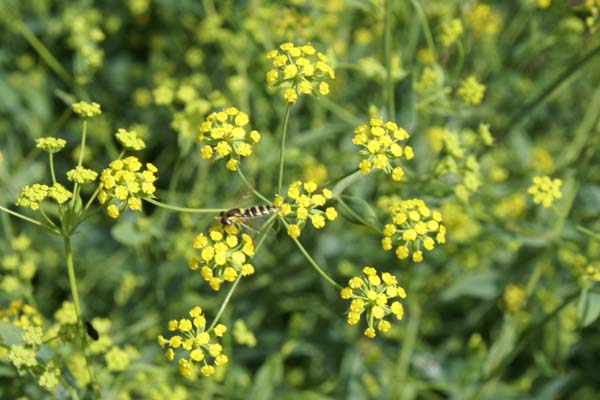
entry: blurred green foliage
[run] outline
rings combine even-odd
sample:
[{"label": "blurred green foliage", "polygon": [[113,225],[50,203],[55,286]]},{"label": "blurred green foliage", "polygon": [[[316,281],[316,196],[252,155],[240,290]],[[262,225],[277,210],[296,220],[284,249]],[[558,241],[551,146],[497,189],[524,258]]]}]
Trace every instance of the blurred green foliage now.
[{"label": "blurred green foliage", "polygon": [[[600,248],[599,243],[600,165],[597,153],[600,135],[600,40],[597,30],[598,1],[421,1],[343,0],[234,1],[150,0],[104,1],[3,0],[0,6],[0,206],[30,215],[14,206],[21,188],[34,182],[50,183],[47,162],[34,139],[52,135],[67,140],[66,148],[54,158],[56,174],[61,177],[78,162],[81,123],[69,106],[79,100],[100,102],[103,114],[89,121],[84,165],[100,173],[121,151],[113,135],[120,128],[136,130],[147,144],[139,158],[158,166],[157,195],[160,201],[185,207],[228,208],[255,204],[258,200],[244,199],[245,184],[221,163],[201,160],[194,139],[202,120],[216,108],[234,106],[247,113],[263,139],[243,165],[248,181],[262,193],[276,193],[280,126],[287,106],[277,91],[264,84],[269,61],[264,55],[284,42],[309,43],[328,56],[337,76],[327,97],[301,99],[293,108],[287,133],[285,184],[298,179],[328,183],[356,169],[361,158],[352,142],[353,129],[376,115],[396,122],[410,133],[415,159],[402,163],[407,176],[399,184],[381,172],[349,177],[337,183],[339,219],[322,230],[304,231],[300,240],[314,258],[341,285],[367,265],[395,274],[408,293],[404,320],[393,322],[391,331],[372,340],[363,336],[361,327],[347,325],[339,292],[318,276],[282,229],[269,237],[253,260],[256,274],[242,280],[221,320],[230,328],[222,344],[230,364],[214,377],[182,378],[155,341],[171,319],[178,319],[197,304],[214,317],[227,292],[211,290],[201,277],[187,268],[193,237],[216,223],[212,215],[173,213],[144,202],[143,213],[125,212],[116,222],[99,213],[78,227],[72,243],[83,314],[110,343],[113,354],[91,354],[103,398],[277,399],[402,399],[593,398],[600,389],[596,376],[600,305]],[[48,328],[59,319],[55,314],[71,296],[61,240],[2,211],[0,306],[6,310],[14,299],[36,307]],[[388,203],[395,198],[420,198],[443,213],[449,239],[417,264],[383,251],[372,225],[382,228],[389,219]],[[18,329],[4,321],[0,326],[0,398],[63,398],[92,396],[77,374],[85,369],[78,347],[68,342],[36,354],[39,361],[57,354],[63,358],[61,381],[51,393],[32,375],[20,375],[7,356],[7,347],[20,342]],[[534,205],[526,193],[533,176],[546,175],[562,179],[562,198],[550,209]],[[457,90],[470,75],[486,88],[480,105],[466,105]],[[488,124],[495,143],[490,146],[477,145],[482,123]],[[454,157],[447,138],[454,137],[465,157]],[[449,22],[459,19],[463,32]],[[126,369],[116,364],[127,357]]]}]

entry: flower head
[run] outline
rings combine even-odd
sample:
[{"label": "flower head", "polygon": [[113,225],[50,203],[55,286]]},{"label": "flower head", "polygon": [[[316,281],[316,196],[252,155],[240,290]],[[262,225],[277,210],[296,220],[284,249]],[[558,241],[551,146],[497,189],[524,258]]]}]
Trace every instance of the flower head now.
[{"label": "flower head", "polygon": [[35,308],[18,300],[13,300],[6,309],[0,309],[0,321],[9,323],[19,328],[26,329],[32,326],[42,326],[42,320],[41,316]]},{"label": "flower head", "polygon": [[80,165],[79,165],[72,169],[67,172],[67,179],[72,182],[75,182],[81,184],[89,183],[94,181],[98,177],[98,173],[90,169],[87,169]]},{"label": "flower head", "polygon": [[62,204],[67,201],[72,197],[72,193],[59,183],[55,183],[53,186],[49,186],[42,184],[35,184],[26,186],[22,189],[15,205],[30,208],[33,210],[39,210],[39,202],[49,197],[55,200],[58,204]]},{"label": "flower head", "polygon": [[400,166],[395,165],[394,161],[404,158],[407,160],[413,159],[414,155],[412,147],[408,146],[403,146],[399,143],[406,141],[410,135],[402,128],[398,127],[396,123],[390,121],[384,123],[380,118],[372,118],[368,125],[361,125],[355,128],[354,133],[353,143],[361,147],[360,153],[364,156],[363,160],[359,163],[359,169],[365,174],[369,172],[373,169],[383,170],[386,174],[390,174],[393,180],[398,181],[402,179],[404,172]]},{"label": "flower head", "polygon": [[436,244],[443,244],[446,240],[445,236],[446,230],[445,226],[441,224],[442,220],[442,216],[440,212],[436,210],[432,211],[428,208],[423,200],[417,199],[410,200],[404,200],[390,207],[392,214],[392,219],[391,223],[386,224],[383,231],[384,237],[381,242],[384,250],[390,250],[396,246],[396,254],[399,259],[406,259],[411,253],[413,262],[421,262],[423,259],[423,250],[432,251]]},{"label": "flower head", "polygon": [[543,207],[547,208],[551,207],[555,199],[560,199],[562,196],[561,189],[562,181],[559,179],[552,179],[547,176],[535,176],[532,181],[533,185],[528,188],[528,192],[533,198],[534,204],[542,204]]},{"label": "flower head", "polygon": [[128,208],[134,211],[141,211],[142,197],[152,197],[156,190],[154,183],[158,178],[154,175],[158,170],[152,163],[146,163],[146,169],[142,169],[142,164],[137,157],[130,156],[123,159],[118,159],[111,162],[108,168],[104,169],[100,177],[100,190],[98,196],[98,201],[102,204],[112,201],[114,203],[107,207],[107,214],[113,218],[117,218],[122,210]]},{"label": "flower head", "polygon": [[404,311],[403,304],[398,300],[406,298],[406,293],[404,289],[398,285],[395,277],[389,273],[385,272],[379,275],[374,267],[364,266],[361,276],[352,277],[348,282],[348,286],[342,289],[340,293],[342,299],[349,300],[350,304],[347,314],[347,322],[351,325],[356,325],[364,313],[367,328],[364,332],[365,336],[371,339],[376,336],[376,329],[382,332],[387,332],[391,327],[391,323],[385,318],[393,314],[397,320],[403,319]]},{"label": "flower head", "polygon": [[74,112],[80,117],[84,119],[93,117],[101,114],[101,109],[99,104],[95,102],[88,103],[88,102],[81,101],[72,104],[71,107]]},{"label": "flower head", "polygon": [[207,323],[206,318],[200,307],[196,306],[189,311],[189,318],[184,318],[177,320],[171,320],[168,325],[168,330],[174,334],[169,338],[159,335],[158,342],[161,348],[167,348],[165,355],[169,361],[175,360],[176,352],[180,355],[178,363],[180,374],[185,377],[190,377],[194,364],[201,364],[200,372],[207,377],[215,373],[215,369],[228,363],[228,357],[222,353],[222,345],[217,341],[223,336],[227,330],[226,325],[219,324],[207,331]]},{"label": "flower head", "polygon": [[36,147],[41,149],[45,151],[50,154],[56,153],[66,146],[66,141],[63,139],[52,137],[45,137],[36,139]]},{"label": "flower head", "polygon": [[252,146],[259,142],[261,137],[259,132],[255,130],[247,131],[249,123],[249,118],[247,114],[234,107],[228,107],[218,112],[214,112],[209,115],[202,124],[196,138],[196,142],[202,145],[200,149],[200,154],[202,158],[216,160],[224,158],[228,158],[226,168],[231,171],[237,171],[237,165],[242,157],[249,157],[252,153]]},{"label": "flower head", "polygon": [[464,103],[468,105],[476,105],[480,104],[484,96],[486,88],[483,84],[479,83],[475,77],[476,76],[469,76],[461,82],[459,87],[457,90],[457,94],[462,98]]},{"label": "flower head", "polygon": [[118,142],[125,148],[131,150],[138,151],[143,149],[147,146],[141,138],[140,138],[135,130],[130,131],[120,128],[115,135]]},{"label": "flower head", "polygon": [[463,32],[463,27],[462,23],[459,19],[455,18],[446,23],[442,25],[441,32],[439,36],[439,40],[444,47],[449,47],[456,42]]},{"label": "flower head", "polygon": [[334,221],[337,217],[337,212],[334,207],[325,207],[327,200],[332,199],[332,192],[327,188],[317,193],[317,184],[312,181],[303,182],[299,181],[295,181],[290,184],[287,193],[288,202],[281,196],[277,195],[273,203],[273,205],[279,208],[278,214],[283,217],[289,222],[288,229],[288,235],[293,238],[298,238],[302,230],[309,220],[316,230],[325,227],[327,221]]},{"label": "flower head", "polygon": [[327,58],[324,54],[316,51],[313,46],[309,44],[301,46],[296,46],[292,43],[288,42],[280,45],[280,50],[274,49],[267,54],[267,58],[271,60],[274,68],[268,71],[266,75],[266,82],[274,86],[282,86],[286,87],[283,97],[287,102],[292,103],[296,102],[299,96],[304,95],[319,94],[324,96],[329,93],[329,83],[326,81],[335,79],[335,72],[328,63]]},{"label": "flower head", "polygon": [[243,234],[239,238],[237,235],[237,227],[233,225],[227,227],[223,232],[220,227],[211,228],[209,232],[208,236],[201,233],[195,236],[193,242],[193,247],[200,252],[189,259],[188,264],[189,268],[193,270],[199,270],[200,274],[213,290],[219,290],[224,281],[231,282],[235,281],[239,275],[248,276],[254,274],[254,267],[247,260],[254,255],[254,247],[251,235]]}]

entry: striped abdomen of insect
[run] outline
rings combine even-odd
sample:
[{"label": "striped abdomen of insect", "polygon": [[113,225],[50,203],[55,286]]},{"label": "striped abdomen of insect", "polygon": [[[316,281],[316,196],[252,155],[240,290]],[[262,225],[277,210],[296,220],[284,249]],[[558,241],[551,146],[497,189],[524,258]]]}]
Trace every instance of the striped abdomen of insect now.
[{"label": "striped abdomen of insect", "polygon": [[223,226],[228,226],[241,220],[264,216],[269,215],[276,213],[280,208],[275,206],[269,205],[257,205],[246,208],[233,208],[229,210],[220,213],[220,221]]}]

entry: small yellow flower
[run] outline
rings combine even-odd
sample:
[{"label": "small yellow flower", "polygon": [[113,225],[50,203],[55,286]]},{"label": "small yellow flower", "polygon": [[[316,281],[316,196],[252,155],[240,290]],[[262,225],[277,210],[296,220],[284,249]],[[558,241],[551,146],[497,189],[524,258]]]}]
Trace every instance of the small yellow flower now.
[{"label": "small yellow flower", "polygon": [[45,151],[50,154],[56,153],[66,146],[66,141],[63,139],[53,137],[46,137],[42,138],[36,139],[36,147],[41,149]]},{"label": "small yellow flower", "polygon": [[457,94],[462,98],[464,103],[468,105],[476,105],[480,104],[484,96],[486,88],[483,84],[479,83],[475,77],[476,76],[470,76],[462,81],[461,82],[459,87],[457,90]]},{"label": "small yellow flower", "polygon": [[387,174],[391,175],[394,180],[398,181],[402,179],[404,172],[400,166],[394,166],[392,163],[402,158],[409,160],[414,156],[411,146],[403,146],[399,143],[406,140],[410,137],[406,131],[395,123],[390,121],[384,123],[380,118],[372,118],[368,125],[361,125],[355,128],[354,133],[353,143],[361,147],[360,153],[365,157],[361,161],[358,166],[360,171],[365,174],[369,172],[373,169],[382,170]]},{"label": "small yellow flower", "polygon": [[562,197],[561,189],[562,181],[559,179],[552,179],[547,176],[535,176],[532,181],[533,185],[529,187],[528,192],[533,198],[534,204],[542,204],[543,207],[547,208],[551,207],[554,201]]},{"label": "small yellow flower", "polygon": [[[364,332],[367,337],[373,339],[376,335],[376,328],[383,332],[390,331],[391,325],[386,318],[393,313],[397,319],[403,319],[398,307],[402,307],[401,303],[397,300],[405,298],[406,294],[403,288],[398,286],[396,279],[393,275],[386,273],[378,274],[376,269],[369,266],[363,268],[362,275],[354,277],[349,280],[348,285],[340,291],[341,298],[347,300],[351,300],[347,319],[348,325],[356,325],[360,320],[361,315],[364,314],[368,326]],[[391,299],[395,300],[389,304]]]},{"label": "small yellow flower", "polygon": [[80,117],[84,119],[91,118],[97,115],[101,115],[101,108],[99,104],[95,102],[88,103],[88,102],[81,101],[72,104],[71,107],[74,112]]}]

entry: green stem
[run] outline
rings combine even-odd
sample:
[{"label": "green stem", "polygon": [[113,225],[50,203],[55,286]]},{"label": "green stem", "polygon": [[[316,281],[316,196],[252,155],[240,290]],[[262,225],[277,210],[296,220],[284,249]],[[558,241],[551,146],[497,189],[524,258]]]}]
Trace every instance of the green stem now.
[{"label": "green stem", "polygon": [[344,207],[346,212],[352,216],[354,218],[365,226],[371,229],[377,233],[383,236],[383,232],[378,228],[372,225],[363,218],[350,207],[347,204],[341,197],[336,197],[336,200]]},{"label": "green stem", "polygon": [[99,193],[100,189],[100,185],[98,185],[95,190],[94,192],[88,200],[84,208],[84,210],[87,210],[89,208],[93,201]]},{"label": "green stem", "polygon": [[163,203],[158,201],[151,198],[144,198],[142,199],[154,205],[168,210],[181,212],[194,213],[218,213],[223,211],[227,211],[227,209],[219,208],[190,208],[175,206]]},{"label": "green stem", "polygon": [[455,69],[455,75],[458,77],[462,69],[464,62],[464,47],[461,41],[459,39],[456,43],[457,50],[458,54],[458,60]]},{"label": "green stem", "polygon": [[547,86],[539,95],[523,106],[522,105],[510,121],[502,133],[498,138],[506,135],[516,127],[520,125],[526,117],[531,117],[532,114],[558,87],[577,72],[583,68],[587,62],[588,62],[596,56],[600,54],[600,46],[597,46],[582,57],[572,63]]},{"label": "green stem", "polygon": [[207,330],[208,331],[209,331],[215,327],[227,306],[243,275],[240,272],[229,290],[215,317],[213,321]]},{"label": "green stem", "polygon": [[[297,238],[292,238],[296,245],[316,271],[328,282],[341,291],[342,287],[332,279],[318,264],[311,256],[299,241]],[[288,229],[289,225],[285,219],[282,218],[280,219]]]},{"label": "green stem", "polygon": [[54,223],[49,216],[45,213],[41,207],[38,210],[47,223],[58,232],[60,231],[59,227]]},{"label": "green stem", "polygon": [[397,374],[396,375],[395,381],[401,388],[408,373],[411,356],[413,352],[420,324],[421,312],[418,302],[409,299],[410,315],[408,324],[406,337],[404,339],[399,354],[396,369]]},{"label": "green stem", "polygon": [[392,74],[392,37],[391,33],[392,29],[392,9],[391,11],[392,0],[386,0],[385,5],[384,28],[384,54],[386,73],[386,89],[388,120],[395,120],[394,90],[394,84]]},{"label": "green stem", "polygon": [[250,185],[245,176],[241,170],[241,169],[238,165],[237,171],[240,177],[245,184],[254,194],[256,196],[265,202],[269,204],[272,202],[264,196],[259,192],[251,185]]},{"label": "green stem", "polygon": [[600,234],[592,231],[580,225],[577,225],[576,228],[579,231],[597,240],[600,240]]},{"label": "green stem", "polygon": [[39,226],[44,227],[45,225],[39,221],[28,217],[17,212],[11,210],[2,206],[0,206],[0,210],[24,220]]},{"label": "green stem", "polygon": [[356,168],[351,171],[345,174],[326,183],[320,186],[317,190],[321,190],[322,188],[326,188],[333,185],[346,178],[358,172],[359,172],[359,168]]},{"label": "green stem", "polygon": [[86,141],[87,125],[87,121],[85,118],[83,122],[81,145],[80,153],[78,162],[78,166],[82,166]]},{"label": "green stem", "polygon": [[53,184],[56,184],[56,179],[54,167],[53,158],[53,153],[49,153],[49,161],[51,176]]},{"label": "green stem", "polygon": [[433,56],[434,60],[437,60],[437,54],[435,46],[429,25],[427,19],[426,15],[421,5],[419,0],[411,0],[411,2],[416,11],[423,30],[428,47]]},{"label": "green stem", "polygon": [[[207,330],[209,331],[216,326],[228,304],[242,277],[241,272],[237,277],[232,286],[227,294],[216,315],[213,321]],[[254,254],[256,254],[262,245],[266,237],[266,233],[263,231],[260,238],[255,247]],[[261,232],[263,229],[267,229],[268,225],[274,220],[275,216],[276,215],[272,215],[261,227]]]},{"label": "green stem", "polygon": [[45,63],[69,86],[73,87],[72,81],[68,73],[46,47],[27,26],[24,22],[20,20],[16,22],[16,28],[24,37],[27,41],[34,49]]},{"label": "green stem", "polygon": [[292,104],[290,102],[287,106],[282,127],[280,149],[279,169],[278,182],[278,193],[281,195],[283,179],[283,174],[285,158],[285,144],[288,124],[289,118],[291,111]]},{"label": "green stem", "polygon": [[98,384],[96,381],[91,361],[89,356],[87,344],[87,339],[82,318],[81,308],[78,294],[77,283],[70,240],[70,237],[64,236],[63,238],[65,251],[70,289],[77,318],[78,332],[80,337],[81,343],[85,358],[92,389],[96,398],[100,399],[100,393]]}]

